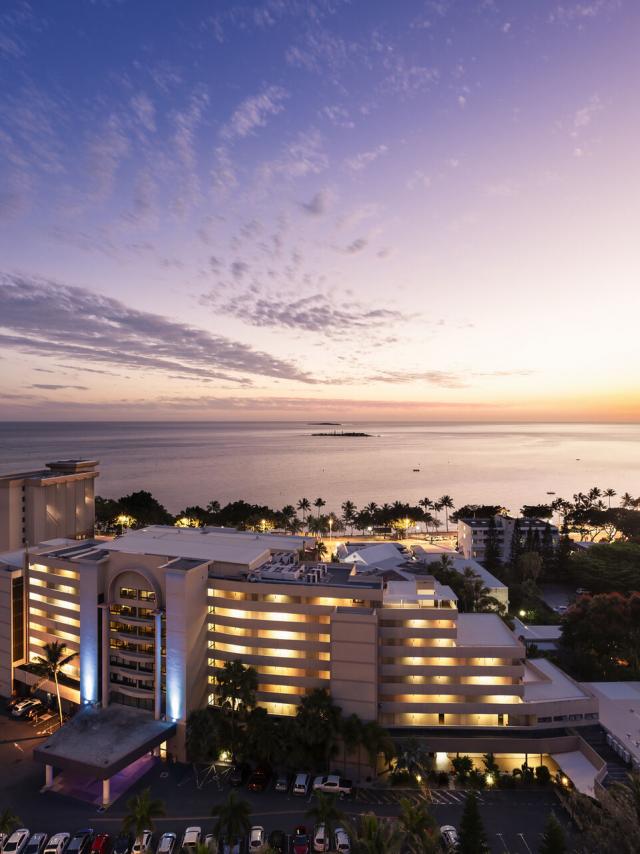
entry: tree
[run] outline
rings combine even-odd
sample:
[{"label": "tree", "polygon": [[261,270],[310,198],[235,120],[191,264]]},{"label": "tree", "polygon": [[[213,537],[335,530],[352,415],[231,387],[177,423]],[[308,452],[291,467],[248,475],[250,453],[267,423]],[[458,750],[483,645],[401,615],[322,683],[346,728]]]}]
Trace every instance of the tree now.
[{"label": "tree", "polygon": [[496,780],[500,773],[500,768],[496,761],[493,752],[488,753],[483,755],[482,759],[486,774],[491,776]]},{"label": "tree", "polygon": [[617,494],[615,489],[611,488],[606,488],[603,492],[603,496],[607,498],[608,500],[608,509],[611,509],[611,498],[615,496]]},{"label": "tree", "polygon": [[445,510],[445,530],[448,531],[449,515],[449,510],[454,508],[453,499],[448,495],[444,495],[439,499],[438,504],[440,508]]},{"label": "tree", "polygon": [[210,813],[217,819],[214,825],[213,834],[219,842],[224,841],[231,843],[234,839],[245,837],[251,829],[251,805],[234,790],[231,790],[225,801],[215,805]]},{"label": "tree", "polygon": [[316,792],[314,805],[310,807],[307,813],[307,817],[313,820],[314,824],[323,824],[326,838],[332,839],[335,829],[343,823],[345,816],[343,812],[337,807],[336,795]]},{"label": "tree", "polygon": [[518,559],[522,551],[522,539],[520,521],[516,517],[513,527],[509,553],[510,562],[512,567],[516,567]]},{"label": "tree", "polygon": [[341,506],[343,515],[342,517],[344,524],[352,530],[356,517],[357,509],[355,503],[349,500],[344,501]]},{"label": "tree", "polygon": [[400,854],[403,843],[403,835],[400,829],[391,821],[382,819],[371,813],[366,813],[361,816],[357,827],[350,826],[351,835],[354,844],[352,848],[353,854]]},{"label": "tree", "polygon": [[537,582],[542,570],[542,559],[540,555],[537,551],[524,551],[517,559],[517,568],[522,581],[530,580]]},{"label": "tree", "polygon": [[426,777],[428,773],[429,757],[428,751],[414,736],[403,742],[401,750],[398,753],[396,761],[396,768],[401,771],[406,771],[415,778],[419,776]]},{"label": "tree", "polygon": [[298,501],[296,506],[298,511],[302,512],[303,518],[303,523],[306,523],[306,517],[310,510],[311,506],[310,501],[305,497]]},{"label": "tree", "polygon": [[126,806],[128,811],[123,820],[122,828],[125,833],[133,834],[136,839],[140,839],[144,830],[148,829],[154,830],[154,818],[160,818],[166,814],[164,803],[160,799],[151,799],[151,791],[148,786],[138,794],[128,800]]},{"label": "tree", "polygon": [[486,854],[489,850],[486,835],[479,811],[477,797],[474,792],[470,792],[467,796],[460,824],[459,846],[457,850],[459,854]]},{"label": "tree", "polygon": [[425,801],[415,804],[403,797],[400,801],[400,812],[398,820],[403,833],[407,850],[413,854],[436,854],[438,841],[437,827],[435,819],[428,809]]},{"label": "tree", "polygon": [[352,714],[341,720],[340,734],[343,745],[343,769],[346,774],[347,756],[357,751],[358,765],[358,779],[360,776],[360,748],[362,744],[363,732],[363,722],[356,714]]},{"label": "tree", "polygon": [[533,519],[550,519],[553,514],[553,506],[549,504],[543,504],[541,505],[523,505],[520,512],[522,517]]},{"label": "tree", "polygon": [[275,716],[269,715],[263,707],[252,708],[246,719],[246,727],[242,744],[242,753],[245,758],[249,758],[260,764],[270,765],[278,763],[287,750],[282,745],[281,730],[278,725],[278,720]]},{"label": "tree", "polygon": [[254,668],[246,666],[239,660],[226,661],[222,669],[218,670],[216,674],[217,688],[221,706],[230,711],[231,727],[231,738],[232,754],[235,758],[237,750],[237,730],[238,716],[243,715],[255,705],[255,695],[258,683],[257,673]]},{"label": "tree", "polygon": [[318,560],[324,560],[328,554],[328,550],[326,544],[319,540],[316,544],[315,549],[316,555]]},{"label": "tree", "polygon": [[456,774],[460,781],[464,781],[472,770],[473,768],[473,761],[467,754],[462,756],[457,756],[451,760],[451,764]]},{"label": "tree", "polygon": [[308,763],[317,768],[323,767],[328,770],[331,758],[336,752],[337,740],[341,727],[341,709],[334,704],[328,691],[324,689],[315,689],[302,697],[296,711],[296,731],[300,740],[306,751],[308,758]]},{"label": "tree", "polygon": [[376,721],[369,721],[363,724],[361,734],[361,742],[366,751],[371,766],[375,772],[378,756],[382,754],[387,764],[389,763],[395,754],[395,746],[389,732]]},{"label": "tree", "polygon": [[560,823],[554,813],[550,813],[546,823],[539,850],[539,854],[566,854],[567,850],[567,846],[564,832]]},{"label": "tree", "polygon": [[576,584],[596,592],[607,592],[611,591],[626,592],[640,589],[640,544],[627,542],[596,544],[571,556],[569,567],[570,576]]},{"label": "tree", "polygon": [[313,503],[315,507],[316,507],[318,511],[318,515],[319,515],[321,508],[325,506],[326,505],[326,501],[320,497],[318,497]]},{"label": "tree", "polygon": [[0,813],[0,835],[4,834],[8,836],[16,829],[21,826],[22,820],[17,815],[7,808]]},{"label": "tree", "polygon": [[74,652],[65,655],[67,648],[65,644],[57,641],[53,641],[44,645],[43,649],[44,655],[38,655],[34,657],[33,662],[35,671],[45,678],[52,679],[55,683],[59,716],[60,724],[62,726],[63,720],[60,691],[59,688],[59,677],[63,672],[63,668],[73,660],[78,654]]},{"label": "tree", "polygon": [[165,507],[156,500],[150,492],[141,490],[122,497],[118,501],[121,508],[121,512],[134,518],[138,526],[143,527],[150,525],[169,525],[173,523],[173,517],[168,512]]},{"label": "tree", "polygon": [[187,753],[190,761],[196,763],[213,763],[219,758],[221,752],[231,746],[232,738],[228,722],[221,709],[216,707],[207,707],[192,712],[187,720],[186,743]]},{"label": "tree", "polygon": [[603,791],[596,801],[575,791],[569,793],[569,805],[583,830],[582,838],[584,845],[580,852],[591,854],[636,854],[640,849],[640,774],[633,772],[625,783],[615,783]]}]

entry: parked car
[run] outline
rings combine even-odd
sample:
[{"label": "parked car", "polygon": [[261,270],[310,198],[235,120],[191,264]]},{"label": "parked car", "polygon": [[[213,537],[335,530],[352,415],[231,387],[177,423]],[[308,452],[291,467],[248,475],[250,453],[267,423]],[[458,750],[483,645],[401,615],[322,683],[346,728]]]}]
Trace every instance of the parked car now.
[{"label": "parked car", "polygon": [[306,796],[309,790],[311,783],[311,778],[309,774],[303,773],[298,773],[295,778],[292,789],[292,794],[299,796]]},{"label": "parked car", "polygon": [[268,842],[270,847],[279,854],[287,854],[288,850],[288,842],[286,833],[284,831],[276,829],[269,834]]},{"label": "parked car", "polygon": [[295,828],[291,842],[291,846],[292,854],[310,854],[310,841],[305,827],[301,825]]},{"label": "parked car", "polygon": [[93,829],[89,828],[75,832],[69,842],[66,850],[66,854],[89,854],[94,835]]},{"label": "parked car", "polygon": [[91,854],[111,854],[112,848],[112,842],[108,833],[98,833],[94,839],[90,850]]},{"label": "parked car", "polygon": [[248,782],[247,786],[250,791],[261,792],[265,790],[269,782],[271,775],[271,767],[264,765],[256,768],[250,776]]},{"label": "parked car", "polygon": [[577,596],[584,595],[590,595],[591,591],[585,588],[581,587],[580,587],[576,589],[576,594]]},{"label": "parked car", "polygon": [[459,840],[458,834],[456,828],[450,825],[445,825],[439,828],[443,844],[447,851],[454,851],[458,848]]},{"label": "parked car", "polygon": [[185,830],[182,842],[182,851],[186,854],[192,854],[195,850],[197,845],[201,842],[202,834],[201,828],[197,826],[192,826]]},{"label": "parked car", "polygon": [[2,851],[8,854],[22,854],[28,842],[30,835],[30,830],[22,828],[11,833],[3,845]]},{"label": "parked car", "polygon": [[219,847],[217,837],[212,833],[208,833],[204,838],[204,844],[211,853],[212,854],[218,854]]},{"label": "parked car", "polygon": [[44,705],[41,700],[35,697],[30,697],[21,700],[15,704],[11,711],[12,716],[17,718],[22,719],[35,712],[39,713],[45,709]]},{"label": "parked car", "polygon": [[266,833],[263,826],[253,826],[250,831],[249,838],[249,852],[258,852],[262,851],[266,843]]},{"label": "parked car", "polygon": [[242,839],[239,837],[235,839],[230,841],[224,841],[223,846],[222,854],[240,854],[242,847]]},{"label": "parked car", "polygon": [[8,838],[8,834],[4,833],[0,833],[0,852],[2,852],[2,848],[4,843]]},{"label": "parked car", "polygon": [[228,777],[229,784],[234,787],[239,787],[243,785],[249,776],[251,769],[247,763],[240,763],[231,767]]},{"label": "parked car", "polygon": [[140,836],[136,837],[132,849],[132,854],[148,854],[151,850],[152,846],[153,832],[149,829],[145,829]]},{"label": "parked car", "polygon": [[313,839],[313,848],[315,853],[319,854],[326,851],[328,841],[324,824],[319,824],[315,827]]},{"label": "parked car", "polygon": [[341,854],[350,854],[351,850],[350,839],[344,828],[340,827],[337,827],[334,832],[334,849]]},{"label": "parked car", "polygon": [[44,849],[44,854],[62,854],[64,853],[70,839],[70,834],[66,832],[59,832],[50,837]]},{"label": "parked car", "polygon": [[177,842],[177,835],[172,832],[165,832],[160,837],[156,850],[156,854],[174,854]]},{"label": "parked car", "polygon": [[132,837],[128,834],[120,833],[113,842],[113,854],[130,854],[133,843]]},{"label": "parked car", "polygon": [[289,789],[291,778],[289,774],[285,773],[279,773],[275,779],[274,790],[278,792],[287,792]]},{"label": "parked car", "polygon": [[31,835],[27,845],[24,850],[24,854],[42,854],[48,835],[42,832],[38,832]]},{"label": "parked car", "polygon": [[566,605],[559,605],[553,608],[554,611],[559,614],[562,615],[568,611],[568,606]]},{"label": "parked car", "polygon": [[351,794],[353,789],[352,781],[344,778],[341,778],[337,775],[328,775],[326,776],[320,776],[315,778],[313,784],[313,790],[325,793],[331,793],[339,795],[344,795]]}]

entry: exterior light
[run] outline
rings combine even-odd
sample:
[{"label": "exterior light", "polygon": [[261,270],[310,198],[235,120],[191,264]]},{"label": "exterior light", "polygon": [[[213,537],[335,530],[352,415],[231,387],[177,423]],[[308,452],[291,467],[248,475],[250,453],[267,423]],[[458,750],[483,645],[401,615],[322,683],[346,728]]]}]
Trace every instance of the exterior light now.
[{"label": "exterior light", "polygon": [[487,786],[491,786],[494,784],[495,780],[493,774],[489,773],[487,773],[485,777],[485,781]]},{"label": "exterior light", "polygon": [[563,775],[561,779],[561,782],[563,786],[567,787],[569,784],[569,779],[565,776]]},{"label": "exterior light", "polygon": [[416,778],[415,776],[417,782],[420,783],[422,782],[422,777],[420,774],[416,774]]},{"label": "exterior light", "polygon": [[220,761],[224,762],[228,762],[231,758],[231,755],[229,751],[225,750],[220,753]]},{"label": "exterior light", "polygon": [[520,609],[519,614],[520,617],[523,618],[526,616],[526,612],[524,609]]}]

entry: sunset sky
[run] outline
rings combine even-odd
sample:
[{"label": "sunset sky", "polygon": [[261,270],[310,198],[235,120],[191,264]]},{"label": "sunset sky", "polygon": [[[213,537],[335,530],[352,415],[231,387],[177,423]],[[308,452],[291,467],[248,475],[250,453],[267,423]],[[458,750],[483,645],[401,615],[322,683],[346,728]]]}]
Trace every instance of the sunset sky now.
[{"label": "sunset sky", "polygon": [[640,420],[640,97],[640,4],[635,0],[254,0],[106,0],[26,3],[4,0],[0,16],[0,419],[271,419]]}]

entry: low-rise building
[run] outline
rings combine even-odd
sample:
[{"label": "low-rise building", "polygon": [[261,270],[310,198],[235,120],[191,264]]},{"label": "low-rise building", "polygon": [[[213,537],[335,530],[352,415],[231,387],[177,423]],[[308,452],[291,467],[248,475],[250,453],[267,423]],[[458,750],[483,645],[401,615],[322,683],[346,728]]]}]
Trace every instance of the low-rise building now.
[{"label": "low-rise building", "polygon": [[532,541],[540,546],[544,543],[545,536],[550,536],[551,545],[558,545],[558,528],[545,520],[522,517],[516,518],[500,514],[493,516],[493,527],[490,518],[467,518],[458,520],[458,549],[464,557],[476,559],[481,562],[485,561],[487,546],[492,535],[495,539],[496,553],[502,562],[510,561],[514,534],[517,526],[521,549],[525,549],[528,543]]},{"label": "low-rise building", "polygon": [[466,570],[470,570],[480,578],[489,595],[497,600],[507,611],[509,607],[509,597],[508,586],[490,572],[475,559],[460,557],[458,552],[440,549],[436,551],[428,550],[421,546],[413,546],[412,550],[417,559],[428,568],[432,564],[441,564],[443,554],[446,558],[447,567],[463,576]]}]

